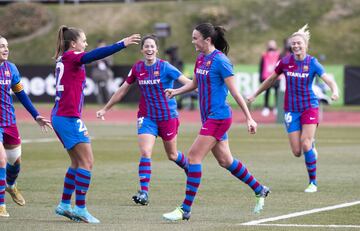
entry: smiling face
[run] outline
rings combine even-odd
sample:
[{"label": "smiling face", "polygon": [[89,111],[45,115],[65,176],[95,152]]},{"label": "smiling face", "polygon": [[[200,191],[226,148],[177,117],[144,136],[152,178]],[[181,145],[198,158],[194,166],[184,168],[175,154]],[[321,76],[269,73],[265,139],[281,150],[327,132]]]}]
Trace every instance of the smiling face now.
[{"label": "smiling face", "polygon": [[209,50],[210,42],[211,39],[209,38],[204,39],[202,35],[199,31],[195,30],[193,30],[192,37],[192,44],[194,44],[195,48],[196,51],[200,52],[205,53]]},{"label": "smiling face", "polygon": [[304,57],[306,55],[307,49],[307,45],[304,38],[298,35],[297,35],[290,38],[290,42],[291,50],[293,51],[294,55],[300,57]]},{"label": "smiling face", "polygon": [[8,60],[9,51],[8,44],[7,40],[5,38],[1,37],[0,40],[0,63],[1,65],[4,61]]},{"label": "smiling face", "polygon": [[156,44],[155,40],[151,38],[147,38],[144,42],[142,48],[141,47],[141,52],[143,55],[147,64],[153,64],[155,61],[157,56],[158,50],[157,44]]},{"label": "smiling face", "polygon": [[88,46],[85,34],[82,32],[78,35],[80,35],[75,42],[73,40],[71,43],[71,48],[76,51],[79,52],[84,52],[87,46]]}]

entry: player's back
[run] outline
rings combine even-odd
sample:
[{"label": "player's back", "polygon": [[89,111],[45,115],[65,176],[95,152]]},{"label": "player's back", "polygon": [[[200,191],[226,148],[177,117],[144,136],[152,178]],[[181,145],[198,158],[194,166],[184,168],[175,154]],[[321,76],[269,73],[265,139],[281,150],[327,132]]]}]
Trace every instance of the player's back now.
[{"label": "player's back", "polygon": [[84,52],[66,51],[62,56],[57,59],[56,68],[56,92],[55,105],[52,114],[58,116],[81,117],[82,110],[84,98],[83,90],[85,86],[86,75],[84,66],[81,62],[81,58],[84,54]]}]

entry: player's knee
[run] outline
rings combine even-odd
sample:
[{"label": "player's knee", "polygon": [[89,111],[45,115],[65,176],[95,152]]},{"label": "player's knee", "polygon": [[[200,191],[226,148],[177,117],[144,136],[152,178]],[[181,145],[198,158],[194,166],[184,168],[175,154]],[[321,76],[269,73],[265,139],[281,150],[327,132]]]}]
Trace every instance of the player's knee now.
[{"label": "player's knee", "polygon": [[7,161],[6,156],[2,156],[4,157],[0,157],[0,168],[5,168],[6,166]]},{"label": "player's knee", "polygon": [[295,157],[300,157],[301,155],[301,149],[299,148],[295,148],[297,149],[292,149],[292,152]]},{"label": "player's knee", "polygon": [[301,140],[301,145],[303,150],[306,151],[310,150],[312,146],[312,140],[314,140],[309,138],[305,138]]},{"label": "player's knee", "polygon": [[227,159],[229,158],[217,158],[218,163],[221,167],[226,168],[228,168],[232,163],[233,162]]},{"label": "player's knee", "polygon": [[173,153],[167,153],[168,159],[171,161],[176,161],[178,156],[177,152]]},{"label": "player's knee", "polygon": [[14,165],[16,162],[17,161],[20,159],[21,155],[21,146],[19,146],[13,149],[6,149],[5,152],[6,150],[7,161],[10,165]]}]

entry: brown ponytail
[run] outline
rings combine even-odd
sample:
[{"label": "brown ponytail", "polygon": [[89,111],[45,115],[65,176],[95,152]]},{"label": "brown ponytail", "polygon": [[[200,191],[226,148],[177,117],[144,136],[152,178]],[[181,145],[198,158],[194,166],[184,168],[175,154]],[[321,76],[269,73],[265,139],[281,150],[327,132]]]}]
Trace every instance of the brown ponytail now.
[{"label": "brown ponytail", "polygon": [[64,25],[61,25],[58,31],[56,49],[54,58],[56,59],[60,56],[71,47],[70,46],[71,41],[76,42],[79,37],[80,37],[80,33],[84,33],[83,32],[81,29],[70,27],[68,27]]}]

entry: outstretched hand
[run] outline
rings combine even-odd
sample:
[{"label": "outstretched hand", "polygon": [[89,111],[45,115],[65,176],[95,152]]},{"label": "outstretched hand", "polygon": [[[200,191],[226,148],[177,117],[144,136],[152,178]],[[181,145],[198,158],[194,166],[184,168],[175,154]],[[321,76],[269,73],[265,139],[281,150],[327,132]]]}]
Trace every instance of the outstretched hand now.
[{"label": "outstretched hand", "polygon": [[104,109],[102,109],[96,112],[96,114],[97,118],[103,120],[105,120],[104,114],[105,116],[106,112]]},{"label": "outstretched hand", "polygon": [[141,42],[141,38],[140,34],[134,34],[121,40],[120,42],[123,41],[125,46],[128,47],[129,45],[138,44],[139,44],[140,40]]},{"label": "outstretched hand", "polygon": [[48,132],[48,128],[50,130],[54,129],[53,128],[50,121],[45,118],[42,116],[38,115],[36,118],[36,122],[38,123],[41,128],[42,132]]}]

